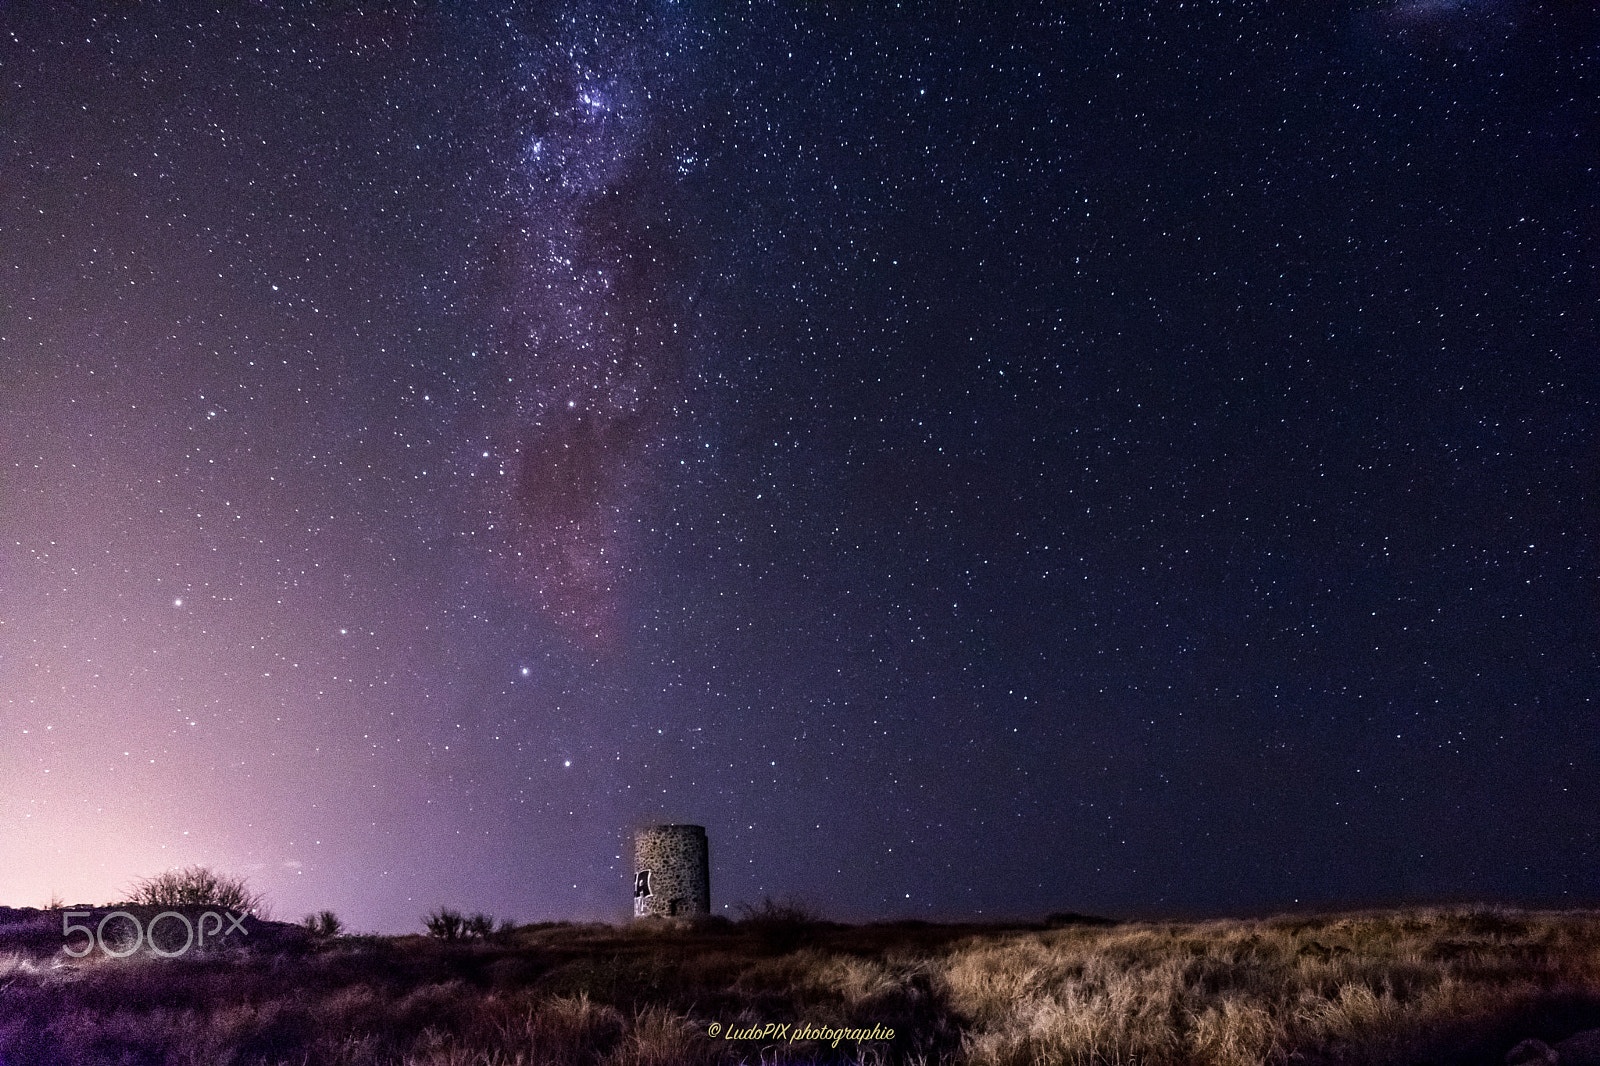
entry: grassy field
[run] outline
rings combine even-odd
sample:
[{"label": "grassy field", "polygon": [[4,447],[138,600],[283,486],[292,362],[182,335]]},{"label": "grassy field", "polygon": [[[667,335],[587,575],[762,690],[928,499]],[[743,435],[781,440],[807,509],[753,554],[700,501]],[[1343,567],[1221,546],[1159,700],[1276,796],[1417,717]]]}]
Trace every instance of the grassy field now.
[{"label": "grassy field", "polygon": [[1600,1024],[1600,913],[1459,908],[1190,923],[1065,924],[1058,928],[898,925],[838,926],[772,910],[744,922],[646,928],[576,925],[524,926],[457,943],[424,937],[282,937],[270,947],[183,958],[67,959],[35,937],[0,949],[0,1062],[5,1066],[254,1066],[511,1066],[515,1064],[852,1063],[1092,1064],[1421,1063],[1496,1064],[1524,1036],[1554,1040]]}]

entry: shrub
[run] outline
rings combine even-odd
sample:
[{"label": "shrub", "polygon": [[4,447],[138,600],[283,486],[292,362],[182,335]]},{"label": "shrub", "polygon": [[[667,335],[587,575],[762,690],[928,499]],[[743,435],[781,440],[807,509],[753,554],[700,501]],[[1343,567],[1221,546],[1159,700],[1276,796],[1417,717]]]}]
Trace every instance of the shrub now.
[{"label": "shrub", "polygon": [[821,921],[820,915],[803,903],[793,899],[781,902],[765,897],[760,905],[740,903],[734,905],[740,916],[739,923],[747,925],[811,925]]},{"label": "shrub", "polygon": [[767,896],[758,907],[743,903],[735,905],[739,915],[738,927],[753,932],[765,950],[777,954],[787,953],[813,941],[820,929],[822,920],[816,912],[796,899],[780,903]]},{"label": "shrub", "polygon": [[250,889],[246,879],[218,873],[202,866],[192,865],[139,880],[134,886],[130,902],[150,906],[212,906],[234,911],[254,914],[258,919],[264,917],[266,909],[262,895]]},{"label": "shrub", "polygon": [[441,907],[423,919],[429,935],[449,941],[454,941],[461,938],[464,920],[460,913],[450,908]]},{"label": "shrub", "polygon": [[325,910],[318,913],[306,915],[302,920],[302,925],[315,936],[323,938],[330,938],[340,935],[344,929],[343,924],[334,912],[330,910]]},{"label": "shrub", "polygon": [[[468,939],[486,940],[496,935],[496,926],[493,917],[480,912],[468,917],[453,909],[442,907],[422,919],[430,935],[448,941]],[[514,930],[514,924],[508,921],[502,923],[498,933],[505,934]]]}]

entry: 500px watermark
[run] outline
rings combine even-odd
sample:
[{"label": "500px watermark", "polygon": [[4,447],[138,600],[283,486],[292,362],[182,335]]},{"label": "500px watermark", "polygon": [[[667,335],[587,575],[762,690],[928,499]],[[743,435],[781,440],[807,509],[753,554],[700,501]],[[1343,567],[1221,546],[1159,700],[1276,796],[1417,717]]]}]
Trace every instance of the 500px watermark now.
[{"label": "500px watermark", "polygon": [[808,1023],[803,1025],[771,1023],[753,1025],[740,1029],[728,1029],[725,1034],[721,1023],[712,1023],[707,1030],[707,1035],[714,1039],[735,1040],[786,1041],[791,1043],[801,1041],[815,1041],[830,1042],[835,1049],[841,1041],[856,1042],[887,1041],[894,1039],[895,1031],[875,1024],[871,1029],[851,1029],[814,1026]]},{"label": "500px watermark", "polygon": [[[82,958],[90,954],[97,944],[108,958],[124,958],[134,954],[146,943],[153,954],[165,958],[174,958],[184,954],[195,946],[204,948],[208,919],[213,922],[209,933],[215,939],[228,936],[236,930],[245,936],[249,934],[243,923],[245,915],[236,915],[229,911],[206,910],[195,923],[181,912],[169,910],[156,914],[146,926],[133,914],[125,910],[115,910],[104,915],[94,927],[73,922],[77,918],[93,918],[93,911],[63,911],[63,952],[72,958]],[[155,937],[156,928],[166,918],[182,923],[185,938],[181,947],[170,949],[158,944]],[[124,919],[131,924],[133,936],[130,944],[118,926],[113,926],[111,942],[107,941],[106,928],[114,919]],[[84,934],[88,940],[75,948],[69,943],[78,932]],[[229,924],[224,929],[224,914]]]}]

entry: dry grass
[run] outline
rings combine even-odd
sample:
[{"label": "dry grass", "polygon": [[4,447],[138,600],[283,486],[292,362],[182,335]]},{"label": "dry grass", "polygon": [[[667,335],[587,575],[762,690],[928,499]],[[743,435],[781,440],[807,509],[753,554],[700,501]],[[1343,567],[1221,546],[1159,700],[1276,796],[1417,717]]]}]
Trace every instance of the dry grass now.
[{"label": "dry grass", "polygon": [[[675,1066],[687,1063],[970,1063],[976,1066],[1324,1063],[1498,1063],[1506,1050],[1528,1035],[1554,1040],[1600,1023],[1600,914],[1438,909],[1293,919],[1050,929],[905,925],[848,927],[801,921],[630,930],[599,926],[525,927],[484,942],[445,943],[425,937],[331,939],[294,950],[175,960],[127,959],[59,967],[29,951],[0,951],[0,1061],[7,1066],[580,1066]],[[771,1022],[846,1029],[893,1028],[893,1041],[714,1040],[708,1026],[737,1031]]]},{"label": "dry grass", "polygon": [[1222,1066],[1298,1061],[1398,1063],[1442,1060],[1495,1062],[1518,1036],[1600,1024],[1600,923],[1592,913],[1524,915],[1501,911],[1436,910],[1300,921],[1223,922],[1045,933],[1010,938],[978,939],[950,953],[940,971],[940,986],[952,1011],[968,1021],[962,1042],[966,1061],[985,1064],[1070,1063],[1212,1064]]}]

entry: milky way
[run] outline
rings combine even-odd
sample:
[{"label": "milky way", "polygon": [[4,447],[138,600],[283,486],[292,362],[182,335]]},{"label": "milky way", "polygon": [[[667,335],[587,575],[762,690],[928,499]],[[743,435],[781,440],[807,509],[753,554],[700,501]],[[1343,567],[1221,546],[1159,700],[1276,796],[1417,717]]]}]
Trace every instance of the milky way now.
[{"label": "milky way", "polygon": [[504,375],[491,404],[489,436],[508,470],[487,510],[503,534],[499,553],[507,572],[567,634],[595,646],[610,641],[632,551],[628,530],[652,457],[684,401],[683,296],[681,250],[673,248],[661,201],[670,195],[672,152],[663,142],[662,115],[671,104],[680,28],[643,15],[631,19],[597,11],[563,18],[516,40],[524,55],[511,88],[494,98],[506,137],[500,148],[500,218],[492,231],[497,241],[489,277],[493,355]]}]

